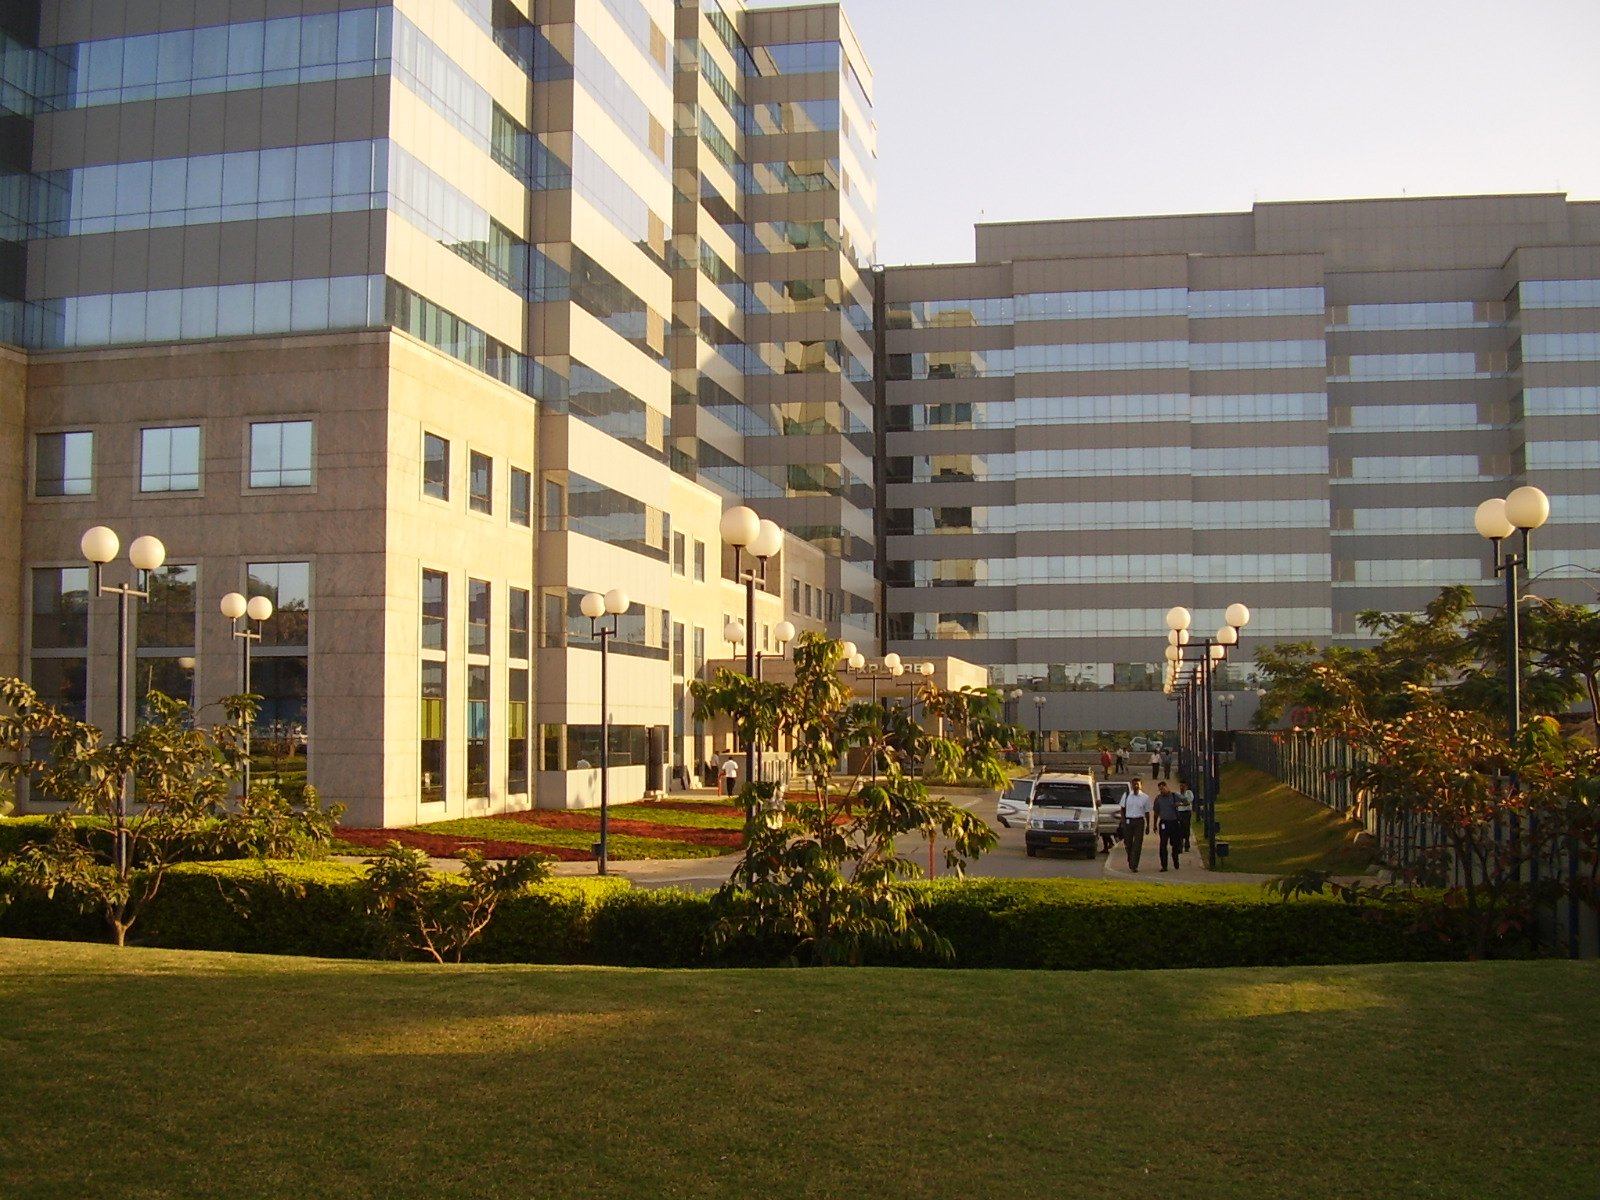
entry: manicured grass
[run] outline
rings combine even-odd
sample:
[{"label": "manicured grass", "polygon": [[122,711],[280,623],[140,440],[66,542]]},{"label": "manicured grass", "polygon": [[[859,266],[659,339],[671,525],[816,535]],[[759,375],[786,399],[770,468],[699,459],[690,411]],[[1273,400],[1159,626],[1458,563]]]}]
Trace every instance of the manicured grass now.
[{"label": "manicured grass", "polygon": [[1354,826],[1335,813],[1261,771],[1239,762],[1224,765],[1217,809],[1221,838],[1230,844],[1229,858],[1219,861],[1220,869],[1278,875],[1306,869],[1318,869],[1346,875],[1364,873],[1373,861],[1369,852],[1353,846],[1348,837]]},{"label": "manicured grass", "polygon": [[1600,1065],[1600,964],[1561,961],[1188,972],[646,971],[520,967],[429,967],[0,941],[8,1106],[0,1162],[7,1200],[92,1196],[205,1197],[766,1196],[1447,1197],[1592,1195]]},{"label": "manicured grass", "polygon": [[[595,831],[549,828],[532,823],[492,818],[467,818],[432,823],[414,827],[419,832],[490,841],[509,842],[589,850],[598,837],[598,816],[595,817]],[[620,859],[647,859],[708,857],[734,852],[730,848],[695,844],[667,839],[635,836],[612,831],[608,833],[608,855]]]}]

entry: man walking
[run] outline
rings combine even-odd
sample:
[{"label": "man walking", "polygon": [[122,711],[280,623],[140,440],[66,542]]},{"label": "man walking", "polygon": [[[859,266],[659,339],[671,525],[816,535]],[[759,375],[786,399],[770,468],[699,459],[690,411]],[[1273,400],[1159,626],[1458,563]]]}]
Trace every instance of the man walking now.
[{"label": "man walking", "polygon": [[737,793],[738,787],[739,766],[737,758],[730,753],[721,767],[721,774],[726,796],[731,798]]},{"label": "man walking", "polygon": [[1138,872],[1147,819],[1151,810],[1150,797],[1143,791],[1141,778],[1135,777],[1131,782],[1130,790],[1123,802],[1123,836],[1129,870]]},{"label": "man walking", "polygon": [[1181,848],[1183,852],[1189,852],[1191,847],[1192,821],[1195,795],[1186,778],[1180,777],[1177,803],[1181,824]]},{"label": "man walking", "polygon": [[1180,866],[1179,857],[1182,835],[1177,796],[1169,789],[1167,782],[1163,780],[1159,785],[1154,804],[1154,811],[1159,833],[1159,852],[1162,872],[1167,872],[1170,847],[1172,867],[1176,869]]},{"label": "man walking", "polygon": [[1170,749],[1163,748],[1161,755],[1161,762],[1163,778],[1169,781],[1171,780],[1172,756]]},{"label": "man walking", "polygon": [[1103,778],[1109,779],[1113,763],[1113,758],[1109,748],[1103,748],[1100,754],[1100,759]]}]

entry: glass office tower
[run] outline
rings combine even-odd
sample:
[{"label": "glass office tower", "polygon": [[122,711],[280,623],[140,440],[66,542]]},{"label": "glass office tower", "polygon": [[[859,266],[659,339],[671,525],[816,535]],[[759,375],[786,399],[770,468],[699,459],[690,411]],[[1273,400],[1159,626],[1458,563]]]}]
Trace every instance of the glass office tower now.
[{"label": "glass office tower", "polygon": [[1172,723],[1160,690],[1165,610],[1182,603],[1208,633],[1236,599],[1256,614],[1220,686],[1248,693],[1233,717],[1249,719],[1250,645],[1287,639],[1357,643],[1362,610],[1415,611],[1447,584],[1472,583],[1494,595],[1487,546],[1472,529],[1477,502],[1529,481],[1552,495],[1553,519],[1536,541],[1534,571],[1561,566],[1538,584],[1541,593],[1592,602],[1594,589],[1574,578],[1600,565],[1600,307],[1600,203],[1569,203],[1560,195],[1259,205],[1249,214],[980,225],[975,263],[889,269],[885,276],[886,569],[888,641],[900,653],[942,650],[989,666],[993,682],[1043,695],[1047,730],[1163,729]]}]

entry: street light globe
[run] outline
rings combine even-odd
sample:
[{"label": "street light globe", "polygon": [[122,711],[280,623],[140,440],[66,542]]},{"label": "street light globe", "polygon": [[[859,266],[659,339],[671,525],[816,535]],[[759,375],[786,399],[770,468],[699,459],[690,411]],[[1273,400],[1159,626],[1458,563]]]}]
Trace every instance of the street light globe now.
[{"label": "street light globe", "polygon": [[1164,653],[1167,662],[1176,663],[1180,658],[1181,652],[1177,646],[1170,645],[1165,648]]},{"label": "street light globe", "polygon": [[759,520],[757,536],[748,544],[749,552],[761,560],[776,556],[782,548],[783,540],[783,530],[774,522],[767,519]]},{"label": "street light globe", "polygon": [[857,654],[858,648],[856,643],[847,640],[842,643],[840,648],[843,659],[848,663],[852,663]]},{"label": "street light globe", "polygon": [[246,614],[251,621],[262,622],[270,618],[274,610],[271,600],[264,596],[258,596],[249,598],[246,608]]},{"label": "street light globe", "polygon": [[621,589],[609,589],[604,596],[605,613],[619,616],[627,613],[630,607],[630,600],[626,592]]},{"label": "street light globe", "polygon": [[1175,606],[1168,611],[1165,618],[1165,622],[1170,630],[1181,631],[1189,629],[1192,619],[1189,609],[1179,606]]},{"label": "street light globe", "polygon": [[724,627],[724,639],[734,645],[741,645],[745,639],[745,632],[742,622],[736,621],[730,621]]},{"label": "street light globe", "polygon": [[1215,640],[1224,646],[1236,645],[1238,641],[1238,630],[1231,625],[1224,625],[1217,630]]},{"label": "street light globe", "polygon": [[786,644],[794,640],[796,636],[796,628],[792,622],[785,620],[778,623],[774,630],[774,636],[780,645]]},{"label": "street light globe", "polygon": [[900,677],[904,674],[905,670],[904,666],[898,663],[890,668],[891,675],[896,678]]},{"label": "street light globe", "polygon": [[584,595],[580,602],[580,610],[582,615],[592,620],[597,619],[605,613],[605,598],[600,592],[589,592]]},{"label": "street light globe", "polygon": [[191,656],[180,656],[176,661],[180,669],[187,671],[194,671],[196,664],[196,659]]},{"label": "street light globe", "polygon": [[120,542],[115,532],[108,527],[96,526],[84,532],[80,541],[80,549],[84,558],[94,564],[103,565],[112,561],[117,555],[120,548]]},{"label": "street light globe", "polygon": [[1506,501],[1501,498],[1492,498],[1482,502],[1477,508],[1474,515],[1474,525],[1478,533],[1483,537],[1490,540],[1501,540],[1510,536],[1515,528],[1506,514]]},{"label": "street light globe", "polygon": [[1228,624],[1236,629],[1242,628],[1249,624],[1252,616],[1248,607],[1241,603],[1230,604],[1225,613],[1225,619]]},{"label": "street light globe", "polygon": [[1022,689],[1018,688],[1013,688],[1009,693],[1009,698],[1014,701],[1018,700],[1022,697],[1023,693]]},{"label": "street light globe", "polygon": [[244,616],[247,609],[247,602],[245,597],[237,592],[230,592],[221,597],[219,606],[222,615],[231,620],[236,620]]},{"label": "street light globe", "polygon": [[1037,707],[1042,708],[1046,702],[1046,696],[1036,694],[1033,697],[1033,702]]},{"label": "street light globe", "polygon": [[1545,493],[1537,487],[1526,485],[1513,490],[1505,499],[1505,513],[1508,520],[1518,529],[1529,530],[1540,528],[1547,520],[1550,512],[1549,500]]},{"label": "street light globe", "polygon": [[144,535],[134,539],[129,548],[129,560],[135,568],[145,571],[153,571],[159,569],[166,559],[166,548],[158,538],[150,535]]},{"label": "street light globe", "polygon": [[924,676],[931,676],[934,672],[934,664],[930,662],[919,663],[917,668],[919,673]]},{"label": "street light globe", "polygon": [[1226,654],[1226,646],[1215,644],[1210,647],[1209,656],[1213,661],[1220,661],[1224,659]]},{"label": "street light globe", "polygon": [[755,540],[760,532],[760,519],[753,509],[741,505],[726,510],[722,515],[719,525],[719,531],[723,541],[736,547],[748,546]]},{"label": "street light globe", "polygon": [[893,671],[902,666],[902,659],[897,653],[891,652],[883,656],[883,665],[888,669]]},{"label": "street light globe", "polygon": [[858,651],[851,655],[849,662],[850,667],[855,670],[861,670],[865,665],[866,660],[863,654]]}]

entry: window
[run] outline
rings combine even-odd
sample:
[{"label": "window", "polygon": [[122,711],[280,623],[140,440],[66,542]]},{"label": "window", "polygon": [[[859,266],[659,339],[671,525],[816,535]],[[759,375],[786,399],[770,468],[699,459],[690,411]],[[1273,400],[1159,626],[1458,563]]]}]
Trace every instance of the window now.
[{"label": "window", "polygon": [[791,611],[798,616],[802,610],[802,591],[803,583],[796,577],[792,582]]},{"label": "window", "polygon": [[472,511],[487,514],[492,513],[493,505],[492,491],[493,487],[493,461],[491,457],[473,450],[469,455],[469,506]]},{"label": "window", "polygon": [[447,644],[447,624],[448,612],[447,573],[424,569],[422,575],[421,616],[421,645],[423,649],[445,651]]},{"label": "window", "polygon": [[672,674],[682,677],[685,673],[686,646],[687,644],[686,627],[683,623],[673,622],[672,627]]},{"label": "window", "polygon": [[250,460],[250,488],[268,488],[310,487],[312,483],[312,422],[308,421],[255,423],[251,425]]},{"label": "window", "polygon": [[423,437],[423,495],[442,500],[449,500],[449,441],[431,433],[425,433]]},{"label": "window", "polygon": [[565,594],[558,592],[546,592],[543,598],[543,633],[541,645],[545,647],[558,648],[566,645]]},{"label": "window", "polygon": [[446,761],[445,756],[444,723],[446,692],[446,663],[424,660],[421,664],[421,703],[419,729],[420,741],[420,799],[426,803],[445,800],[444,777]]},{"label": "window", "polygon": [[309,642],[309,582],[310,564],[305,562],[248,563],[248,596],[264,596],[273,602],[274,614],[262,627],[262,639],[257,647],[262,650],[278,647],[306,647]]},{"label": "window", "polygon": [[531,490],[532,478],[529,472],[513,467],[510,470],[510,519],[513,524],[530,527],[532,523],[532,499]]},{"label": "window", "polygon": [[684,575],[686,571],[687,543],[686,535],[679,532],[672,533],[671,567],[672,573],[676,575]]},{"label": "window", "polygon": [[140,492],[195,491],[200,487],[200,429],[195,426],[146,429],[141,431],[141,459]]},{"label": "window", "polygon": [[703,583],[706,579],[706,564],[707,560],[705,543],[697,540],[694,544],[694,579]]},{"label": "window", "polygon": [[486,665],[467,665],[467,797],[472,798],[486,798],[489,794],[490,678],[490,667]]},{"label": "window", "polygon": [[529,655],[531,604],[530,593],[525,589],[509,588],[508,621],[508,657],[515,659],[527,659]]},{"label": "window", "polygon": [[93,433],[85,431],[39,434],[36,440],[35,471],[35,496],[74,496],[91,494],[92,485]]},{"label": "window", "polygon": [[524,668],[513,668],[508,672],[509,690],[507,710],[507,791],[512,794],[528,792],[529,729],[528,722],[530,672]]},{"label": "window", "polygon": [[489,582],[476,579],[468,579],[468,599],[467,650],[469,654],[488,655],[490,651],[491,587]]},{"label": "window", "polygon": [[33,590],[31,641],[32,649],[86,649],[88,644],[88,609],[91,580],[89,567],[37,568],[32,571]]},{"label": "window", "polygon": [[565,507],[565,489],[560,481],[548,478],[545,483],[544,496],[544,517],[543,528],[547,531],[559,531],[564,529]]},{"label": "window", "polygon": [[[309,734],[309,649],[310,563],[298,562],[247,563],[247,596],[264,596],[274,604],[273,616],[261,626],[261,639],[253,651],[251,690],[262,698],[254,727],[261,739],[253,749],[254,769],[264,774],[282,772],[283,747],[306,746],[299,736]],[[170,580],[169,654],[182,632],[193,629],[194,616],[185,609],[186,596],[194,593],[193,576]],[[299,770],[278,776],[288,794],[295,797],[306,779]]]}]

